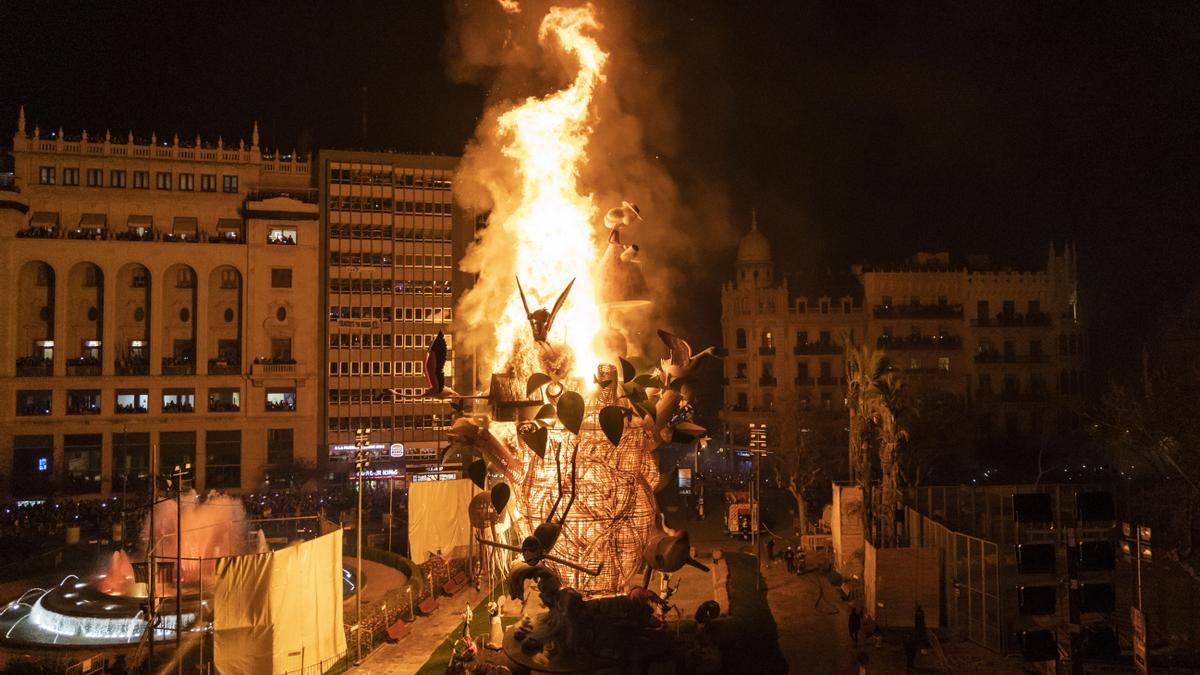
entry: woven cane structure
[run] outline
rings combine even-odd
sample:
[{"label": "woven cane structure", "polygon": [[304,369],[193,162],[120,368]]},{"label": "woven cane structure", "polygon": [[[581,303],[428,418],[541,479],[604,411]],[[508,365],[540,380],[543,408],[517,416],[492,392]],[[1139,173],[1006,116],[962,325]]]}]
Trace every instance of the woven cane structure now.
[{"label": "woven cane structure", "polygon": [[620,443],[615,449],[602,432],[596,418],[598,406],[592,405],[588,410],[579,437],[560,427],[552,428],[544,459],[540,458],[518,439],[525,468],[514,491],[521,516],[519,524],[524,533],[530,532],[548,517],[559,494],[559,470],[556,463],[561,467],[562,497],[559,507],[560,516],[571,495],[571,459],[578,439],[578,454],[576,458],[576,497],[553,552],[557,555],[594,570],[603,564],[602,572],[595,577],[551,563],[546,564],[561,574],[564,586],[574,588],[587,597],[623,593],[640,566],[642,553],[657,516],[654,490],[658,477],[656,461],[648,447],[641,422],[636,417],[627,423]]}]

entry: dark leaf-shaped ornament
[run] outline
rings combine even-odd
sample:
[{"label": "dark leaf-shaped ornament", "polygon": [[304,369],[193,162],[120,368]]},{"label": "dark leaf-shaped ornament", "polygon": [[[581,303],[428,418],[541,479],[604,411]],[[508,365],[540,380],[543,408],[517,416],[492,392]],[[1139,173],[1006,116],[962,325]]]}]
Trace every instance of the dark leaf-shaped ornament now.
[{"label": "dark leaf-shaped ornament", "polygon": [[548,441],[548,428],[539,426],[536,430],[528,433],[521,434],[521,440],[540,458],[544,458],[545,453]]},{"label": "dark leaf-shaped ornament", "polygon": [[498,514],[503,512],[511,496],[511,490],[508,484],[503,482],[494,485],[491,491],[491,498],[492,504]]},{"label": "dark leaf-shaped ornament", "polygon": [[568,391],[562,394],[558,401],[557,408],[558,418],[565,428],[577,436],[582,426],[585,409],[584,400],[578,392]]},{"label": "dark leaf-shaped ornament", "polygon": [[600,426],[605,436],[610,442],[615,447],[619,445],[624,431],[626,416],[626,412],[625,408],[615,405],[609,405],[600,410],[598,417]]},{"label": "dark leaf-shaped ornament", "polygon": [[475,485],[481,489],[485,486],[487,471],[486,462],[482,459],[472,462],[468,469],[468,476]]}]

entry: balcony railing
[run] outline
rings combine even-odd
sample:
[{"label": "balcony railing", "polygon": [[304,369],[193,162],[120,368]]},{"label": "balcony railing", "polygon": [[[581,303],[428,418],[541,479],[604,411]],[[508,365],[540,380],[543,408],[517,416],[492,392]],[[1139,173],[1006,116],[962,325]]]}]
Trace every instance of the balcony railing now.
[{"label": "balcony railing", "polygon": [[963,307],[959,304],[937,304],[931,305],[927,304],[907,305],[876,305],[873,309],[875,318],[883,319],[887,318],[904,319],[961,319],[963,315]]},{"label": "balcony railing", "polygon": [[962,340],[960,336],[944,335],[922,335],[902,337],[885,335],[877,338],[877,347],[881,349],[902,350],[958,350],[962,348]]},{"label": "balcony railing", "polygon": [[975,361],[977,364],[1032,363],[1041,363],[1046,361],[1045,355],[1029,355],[1003,354],[997,351],[980,351],[975,356]]},{"label": "balcony railing", "polygon": [[922,375],[945,376],[949,376],[949,370],[941,367],[918,367],[916,368],[905,368],[902,372],[912,375]]},{"label": "balcony railing", "polygon": [[817,378],[817,384],[820,386],[843,385],[845,384],[845,377],[825,376]]},{"label": "balcony railing", "polygon": [[51,376],[53,373],[53,364],[51,360],[38,357],[21,357],[16,360],[16,372],[17,376],[29,376],[33,377],[42,376]]},{"label": "balcony railing", "polygon": [[16,232],[16,238],[23,238],[53,239],[59,237],[59,230],[55,227],[34,226]]},{"label": "balcony railing", "polygon": [[68,360],[66,364],[66,374],[69,376],[99,376],[101,373],[101,364],[99,359],[90,357],[80,357],[80,358]]},{"label": "balcony railing", "polygon": [[209,375],[237,375],[241,373],[240,362],[236,360],[220,359],[209,359],[207,371]]},{"label": "balcony railing", "polygon": [[146,228],[139,230],[133,230],[119,231],[112,237],[116,240],[127,241],[152,242],[156,240],[156,232],[151,228]]},{"label": "balcony railing", "polygon": [[218,399],[209,399],[208,410],[210,412],[236,412],[240,411],[240,403]]},{"label": "balcony railing", "polygon": [[193,360],[189,357],[164,357],[162,360],[162,374],[171,376],[186,375],[195,375],[195,365]]},{"label": "balcony railing", "polygon": [[1025,314],[999,314],[993,318],[977,318],[971,321],[971,325],[975,327],[1019,327],[1023,326],[1034,327],[1043,327],[1051,325],[1051,319],[1049,314],[1042,312],[1032,312]]},{"label": "balcony railing", "polygon": [[777,378],[772,376],[764,376],[759,378],[759,382],[760,386],[776,386],[777,382]]},{"label": "balcony railing", "polygon": [[254,376],[294,376],[298,371],[298,365],[294,360],[289,362],[275,362],[257,361],[252,364],[252,369],[251,374]]},{"label": "balcony railing", "polygon": [[66,235],[68,239],[87,240],[103,240],[107,239],[107,231],[104,229],[78,228],[73,230],[69,230]]},{"label": "balcony railing", "polygon": [[760,346],[758,351],[760,355],[767,356],[774,356],[776,352],[775,346]]},{"label": "balcony railing", "polygon": [[142,361],[117,361],[115,365],[115,371],[117,375],[126,376],[145,376],[149,375],[149,363]]},{"label": "balcony railing", "polygon": [[844,349],[841,345],[838,345],[831,342],[814,342],[797,345],[793,350],[794,355],[834,355],[843,353]]},{"label": "balcony railing", "polygon": [[798,377],[794,379],[794,383],[798,386],[810,387],[816,385],[816,379],[811,377]]}]

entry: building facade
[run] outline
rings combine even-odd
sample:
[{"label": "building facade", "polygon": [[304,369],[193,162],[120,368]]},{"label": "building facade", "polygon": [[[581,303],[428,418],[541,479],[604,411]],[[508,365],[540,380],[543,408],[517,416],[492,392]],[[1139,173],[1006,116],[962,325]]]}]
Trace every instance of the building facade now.
[{"label": "building facade", "polygon": [[354,449],[356,429],[371,428],[370,443],[375,454],[391,457],[398,476],[406,466],[436,464],[451,411],[450,404],[422,396],[426,389],[424,369],[427,350],[439,331],[444,332],[451,356],[446,368],[447,384],[464,393],[474,389],[471,363],[456,351],[450,327],[456,300],[472,279],[457,270],[457,263],[474,237],[474,219],[452,203],[452,178],[459,159],[453,157],[335,150],[319,152],[318,180],[322,191],[322,314],[321,331],[326,364],[320,380],[326,403],[321,424],[332,471],[338,472],[336,459],[349,457]]},{"label": "building facade", "polygon": [[953,266],[948,253],[916,254],[901,264],[874,268],[855,265],[845,279],[804,283],[796,279],[777,279],[767,238],[754,225],[739,245],[734,279],[722,289],[722,326],[726,353],[722,419],[736,444],[745,445],[750,423],[777,425],[780,406],[797,405],[803,412],[845,423],[845,339],[886,350],[911,391],[930,389],[948,392],[960,399],[982,435],[1017,434],[1039,437],[1052,431],[1080,403],[1085,333],[1077,302],[1077,262],[1070,245],[1060,253],[1051,244],[1044,269],[1033,271],[997,269],[985,258],[971,257],[965,265]]},{"label": "building facade", "polygon": [[318,335],[320,239],[318,201],[306,159],[269,153],[260,147],[256,126],[249,144],[133,138],[28,130],[23,110],[13,142],[14,172],[0,184],[0,274],[7,297],[0,305],[0,467],[4,489],[15,495],[106,495],[144,488],[154,459],[163,473],[190,463],[197,489],[251,490],[263,485],[274,469],[317,462],[320,357]]}]

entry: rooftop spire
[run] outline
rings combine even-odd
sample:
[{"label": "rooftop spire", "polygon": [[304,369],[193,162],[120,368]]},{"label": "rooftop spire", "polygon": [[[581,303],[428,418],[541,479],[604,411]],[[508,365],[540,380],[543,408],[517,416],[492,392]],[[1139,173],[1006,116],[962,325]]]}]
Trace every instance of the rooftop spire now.
[{"label": "rooftop spire", "polygon": [[251,144],[252,148],[257,148],[259,145],[260,139],[258,123],[259,122],[255,121],[253,126],[252,137],[252,142]]},{"label": "rooftop spire", "polygon": [[757,231],[757,227],[756,208],[752,207],[752,221],[751,225],[752,227],[751,231]]},{"label": "rooftop spire", "polygon": [[25,112],[23,104],[19,109],[18,124],[18,133],[23,135],[26,130],[26,119]]}]

